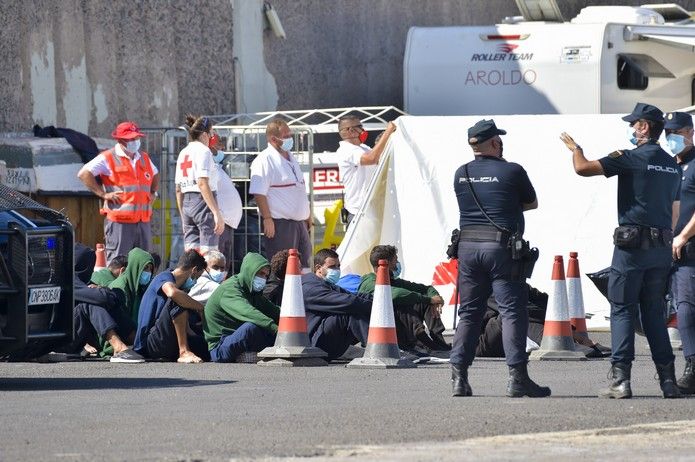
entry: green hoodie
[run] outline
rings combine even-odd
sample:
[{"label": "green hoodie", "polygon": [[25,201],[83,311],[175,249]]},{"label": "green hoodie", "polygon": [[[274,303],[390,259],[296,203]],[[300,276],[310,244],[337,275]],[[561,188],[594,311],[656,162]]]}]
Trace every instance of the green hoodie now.
[{"label": "green hoodie", "polygon": [[[410,306],[422,303],[430,304],[430,298],[440,294],[433,287],[397,278],[391,278],[391,286],[392,298],[394,306]],[[358,288],[358,292],[371,294],[375,291],[376,273],[370,273],[362,276],[360,284]]]},{"label": "green hoodie", "polygon": [[108,268],[104,268],[93,273],[91,277],[90,282],[95,284],[100,287],[108,287],[110,283],[111,283],[116,279]]},{"label": "green hoodie", "polygon": [[148,252],[136,247],[131,250],[128,254],[128,262],[125,271],[108,286],[110,289],[119,289],[124,293],[125,303],[124,310],[136,324],[138,320],[138,315],[141,298],[147,287],[139,284],[141,274],[146,266],[150,263],[154,266],[154,262],[152,257]]},{"label": "green hoodie", "polygon": [[210,350],[214,349],[218,344],[221,338],[231,334],[245,322],[250,322],[273,332],[277,332],[280,312],[279,307],[264,297],[262,292],[252,292],[252,284],[256,273],[264,267],[269,266],[269,262],[262,256],[256,253],[248,253],[244,258],[238,274],[225,281],[214,291],[205,305],[204,334]]}]

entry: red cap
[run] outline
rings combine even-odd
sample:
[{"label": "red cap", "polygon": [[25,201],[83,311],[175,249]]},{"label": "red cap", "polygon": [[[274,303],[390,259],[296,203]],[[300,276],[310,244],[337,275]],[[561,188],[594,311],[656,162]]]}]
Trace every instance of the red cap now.
[{"label": "red cap", "polygon": [[121,123],[117,125],[116,129],[111,134],[112,138],[116,139],[129,140],[133,140],[145,136],[140,130],[138,126],[133,122],[127,121]]}]

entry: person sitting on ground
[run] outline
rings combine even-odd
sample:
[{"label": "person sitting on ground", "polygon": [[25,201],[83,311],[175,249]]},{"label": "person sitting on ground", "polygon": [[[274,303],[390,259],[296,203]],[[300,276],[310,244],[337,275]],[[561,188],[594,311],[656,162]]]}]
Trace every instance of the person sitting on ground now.
[{"label": "person sitting on ground", "polygon": [[195,280],[205,271],[206,265],[205,259],[195,250],[191,249],[182,254],[174,270],[166,270],[155,276],[142,298],[136,335],[133,349],[144,356],[153,359],[162,359],[184,363],[201,363],[207,356],[207,349],[203,339],[192,332],[189,326],[189,309],[201,313],[205,307],[185,293],[195,284]]},{"label": "person sitting on ground", "polygon": [[94,272],[91,277],[90,283],[100,287],[106,287],[123,273],[127,265],[127,256],[123,255],[118,255],[111,260],[107,267]]},{"label": "person sitting on ground", "polygon": [[211,250],[206,253],[204,257],[207,265],[206,269],[198,279],[195,284],[188,293],[191,298],[205,305],[212,294],[226,278],[227,272],[225,271],[226,263],[226,259],[224,255],[221,251]]},{"label": "person sitting on ground", "polygon": [[277,331],[280,313],[280,308],[262,295],[270,270],[269,263],[262,255],[250,252],[244,257],[238,274],[224,281],[212,294],[205,307],[204,333],[213,362],[229,362],[238,361],[248,352],[256,353],[274,344]]},{"label": "person sitting on ground", "polygon": [[76,243],[74,253],[75,267],[74,290],[74,299],[76,304],[73,314],[74,337],[72,342],[65,348],[64,352],[75,353],[80,352],[85,344],[98,345],[99,337],[103,338],[114,351],[109,361],[125,363],[142,363],[145,359],[127,346],[125,342],[132,343],[135,332],[135,325],[120,307],[124,301],[117,292],[107,288],[88,286],[96,259],[95,251],[80,243]]},{"label": "person sitting on ground", "polygon": [[372,297],[367,294],[353,294],[335,285],[340,277],[340,263],[338,254],[330,249],[320,249],[314,257],[314,273],[305,274],[301,276],[303,293],[307,322],[307,330],[313,346],[320,348],[328,354],[328,359],[335,359],[343,355],[350,346],[359,342],[362,346],[366,346],[369,328],[372,302]]},{"label": "person sitting on ground", "polygon": [[[270,265],[271,271],[266,285],[263,292],[264,296],[273,303],[279,306],[281,305],[285,277],[289,255],[289,250],[280,250],[271,259]],[[301,257],[298,252],[298,256],[301,262]]]},{"label": "person sitting on ground", "polygon": [[[154,263],[150,254],[142,249],[135,247],[129,251],[127,266],[120,276],[107,286],[118,294],[124,301],[121,307],[125,313],[132,321],[133,325],[137,325],[138,313],[141,299],[152,278],[152,272],[154,268]],[[102,357],[112,356],[114,352],[112,348],[104,338],[100,338],[97,350]]]},{"label": "person sitting on ground", "polygon": [[452,347],[444,341],[443,333],[445,328],[441,320],[441,308],[444,302],[440,295],[434,287],[405,280],[400,278],[401,269],[396,247],[389,245],[378,245],[373,248],[369,256],[374,272],[362,276],[358,291],[359,293],[374,294],[376,279],[376,272],[380,260],[387,260],[389,264],[390,280],[399,347],[405,350],[434,350],[449,351]]},{"label": "person sitting on ground", "polygon": [[[490,296],[487,302],[487,309],[482,319],[480,336],[476,348],[475,357],[496,357],[501,358],[505,357],[503,346],[503,325],[498,306],[494,296]],[[547,294],[536,289],[527,284],[529,293],[527,307],[529,320],[529,324],[527,332],[527,337],[538,345],[541,344],[547,306],[548,298]]]},{"label": "person sitting on ground", "polygon": [[109,284],[109,288],[121,292],[125,301],[124,305],[124,309],[126,313],[133,321],[137,323],[139,307],[141,299],[152,278],[152,274],[154,269],[154,262],[151,254],[137,247],[129,251],[127,259],[127,265],[122,274]]}]

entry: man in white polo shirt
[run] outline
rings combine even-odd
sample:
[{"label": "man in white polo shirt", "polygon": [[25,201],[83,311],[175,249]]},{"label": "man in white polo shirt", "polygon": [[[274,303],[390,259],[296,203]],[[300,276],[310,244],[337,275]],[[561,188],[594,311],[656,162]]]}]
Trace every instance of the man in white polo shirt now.
[{"label": "man in white polo shirt", "polygon": [[363,143],[367,140],[368,133],[363,127],[359,118],[354,115],[345,115],[339,121],[339,134],[341,138],[337,152],[340,179],[344,187],[344,208],[348,213],[346,224],[350,223],[357,212],[364,198],[369,182],[375,171],[378,163],[390,136],[396,129],[394,122],[389,122],[383,134],[378,140],[373,150]]},{"label": "man in white polo shirt", "polygon": [[264,237],[263,242],[265,256],[269,259],[278,251],[294,248],[300,250],[302,267],[309,267],[309,260],[313,254],[309,231],[312,223],[304,178],[299,165],[291,152],[293,145],[292,133],[286,122],[281,119],[274,119],[267,125],[266,132],[268,147],[260,153],[251,165],[251,177],[249,193],[254,194],[263,222]]}]

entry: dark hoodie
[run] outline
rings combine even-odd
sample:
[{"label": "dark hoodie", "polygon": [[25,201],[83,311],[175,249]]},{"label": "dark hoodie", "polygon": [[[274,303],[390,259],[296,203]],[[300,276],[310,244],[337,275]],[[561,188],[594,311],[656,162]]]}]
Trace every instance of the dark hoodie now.
[{"label": "dark hoodie", "polygon": [[326,281],[313,273],[301,275],[302,289],[307,319],[307,327],[309,335],[313,337],[317,330],[321,328],[324,318],[335,315],[357,315],[369,317],[372,305],[372,296],[368,294],[353,294],[342,288]]},{"label": "dark hoodie", "polygon": [[75,304],[84,303],[101,306],[108,309],[115,308],[123,303],[123,299],[117,296],[115,292],[106,288],[92,288],[87,286],[91,278],[96,258],[94,250],[80,243],[76,243],[74,251],[75,268],[74,289],[74,296]]},{"label": "dark hoodie", "polygon": [[239,273],[223,282],[212,294],[205,306],[204,335],[210,350],[218,346],[220,339],[235,332],[244,322],[249,322],[273,332],[277,332],[280,311],[278,306],[272,303],[264,297],[262,292],[252,292],[252,284],[256,273],[264,267],[269,266],[269,262],[262,256],[256,253],[248,253],[243,259]]}]

